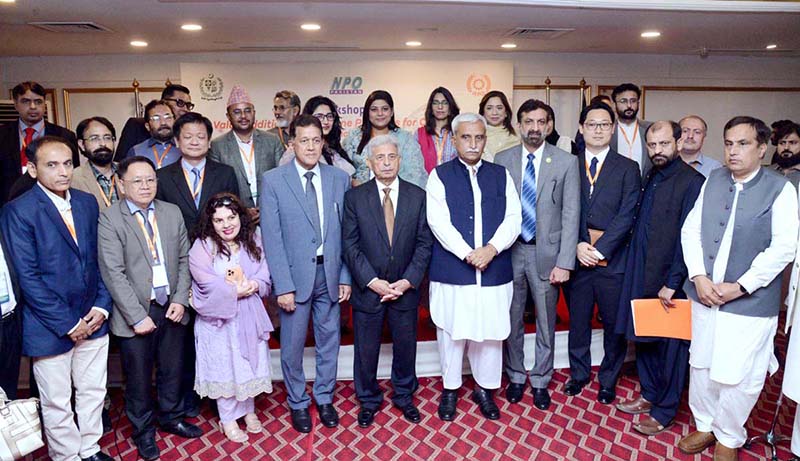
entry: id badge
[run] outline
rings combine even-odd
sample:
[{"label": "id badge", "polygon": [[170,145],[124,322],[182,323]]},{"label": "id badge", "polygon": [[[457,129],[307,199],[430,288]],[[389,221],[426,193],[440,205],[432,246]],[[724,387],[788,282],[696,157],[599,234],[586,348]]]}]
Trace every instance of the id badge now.
[{"label": "id badge", "polygon": [[161,264],[160,265],[152,266],[153,274],[153,287],[157,288],[161,287],[165,287],[169,285],[169,283],[165,267],[165,265]]}]

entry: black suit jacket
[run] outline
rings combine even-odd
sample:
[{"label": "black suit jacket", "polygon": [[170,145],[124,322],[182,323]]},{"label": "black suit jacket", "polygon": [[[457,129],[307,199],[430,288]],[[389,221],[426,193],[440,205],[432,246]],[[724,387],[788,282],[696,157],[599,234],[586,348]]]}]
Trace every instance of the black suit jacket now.
[{"label": "black suit jacket", "polygon": [[625,260],[627,243],[632,230],[641,183],[641,177],[638,163],[620,155],[612,149],[608,153],[599,173],[593,192],[590,197],[590,185],[586,172],[586,153],[579,153],[579,165],[581,181],[581,212],[579,242],[590,242],[588,228],[605,231],[594,246],[608,260],[608,269],[615,273],[623,273],[625,269]]},{"label": "black suit jacket", "polygon": [[232,167],[207,159],[205,169],[203,184],[200,195],[199,207],[195,207],[189,187],[186,182],[182,167],[182,161],[178,161],[157,171],[158,184],[157,191],[157,199],[177,205],[181,210],[190,240],[191,242],[195,237],[201,212],[210,198],[219,192],[227,192],[239,195],[238,184],[235,173]]},{"label": "black suit jacket", "polygon": [[145,121],[144,118],[139,118],[131,117],[126,122],[119,138],[114,156],[114,161],[118,162],[123,160],[127,155],[128,150],[132,147],[150,138],[151,136],[145,125]]},{"label": "black suit jacket", "polygon": [[390,247],[383,213],[382,198],[374,179],[347,192],[344,199],[344,212],[342,220],[343,257],[350,270],[353,279],[351,303],[354,310],[373,313],[379,311],[383,306],[378,295],[366,286],[375,276],[391,283],[401,279],[407,279],[413,287],[395,301],[385,304],[389,307],[401,310],[417,309],[420,295],[419,289],[430,260],[433,237],[427,224],[425,191],[413,184],[400,179],[392,243]]},{"label": "black suit jacket", "polygon": [[[0,126],[0,206],[4,205],[9,199],[9,193],[14,183],[22,176],[20,154],[21,146],[19,136],[19,121],[14,121]],[[80,163],[80,156],[75,135],[72,131],[45,121],[44,135],[57,136],[66,140],[70,146],[73,156],[73,164],[76,168]]]}]

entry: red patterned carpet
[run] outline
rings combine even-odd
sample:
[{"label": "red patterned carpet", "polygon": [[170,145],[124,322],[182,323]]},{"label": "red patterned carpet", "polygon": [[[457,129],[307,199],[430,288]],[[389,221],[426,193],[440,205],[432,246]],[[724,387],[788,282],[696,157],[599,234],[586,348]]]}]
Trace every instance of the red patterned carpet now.
[{"label": "red patterned carpet", "polygon": [[[471,460],[712,460],[711,450],[694,457],[682,455],[675,446],[682,436],[690,432],[690,414],[685,403],[672,428],[652,438],[641,436],[631,430],[633,418],[596,402],[597,384],[590,385],[580,396],[568,397],[562,391],[568,376],[567,370],[558,370],[551,385],[553,404],[550,411],[542,412],[534,407],[530,390],[521,404],[511,405],[501,395],[496,399],[503,415],[499,421],[488,421],[482,418],[476,406],[468,397],[473,381],[467,380],[460,394],[458,418],[452,423],[443,423],[436,414],[440,386],[440,378],[421,378],[416,400],[423,415],[420,425],[408,424],[388,400],[371,428],[365,430],[357,427],[356,418],[358,410],[352,381],[338,382],[335,403],[341,414],[341,425],[333,430],[316,425],[312,434],[300,435],[290,427],[284,384],[276,382],[274,394],[257,399],[257,408],[266,431],[243,445],[228,442],[218,428],[218,420],[208,403],[195,421],[207,434],[199,439],[187,440],[159,432],[157,440],[162,452],[161,460],[249,460],[264,459],[289,460],[420,460],[424,461]],[[132,461],[137,459],[135,448],[129,440],[131,428],[124,415],[117,422],[122,396],[116,390],[112,412],[117,427],[115,433],[106,434],[101,441],[104,451],[119,460]],[[750,433],[762,433],[768,428],[779,388],[780,374],[769,380],[748,424]],[[779,434],[790,435],[795,405],[787,402],[781,410]],[[740,450],[740,461],[769,459],[765,445],[756,445],[748,450]],[[636,377],[624,376],[618,387],[619,397],[631,397],[639,386]],[[790,458],[787,441],[780,445],[779,457],[783,460]],[[48,459],[43,449],[33,460]],[[381,384],[388,396],[390,384],[384,380]]]}]

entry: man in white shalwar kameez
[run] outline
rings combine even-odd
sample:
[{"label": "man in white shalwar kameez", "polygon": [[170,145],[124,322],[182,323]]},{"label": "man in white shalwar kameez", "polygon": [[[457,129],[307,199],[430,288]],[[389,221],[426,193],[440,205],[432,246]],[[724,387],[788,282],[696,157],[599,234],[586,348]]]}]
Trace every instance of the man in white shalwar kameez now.
[{"label": "man in white shalwar kameez", "polygon": [[761,392],[767,374],[778,370],[773,348],[781,299],[781,272],[794,257],[798,232],[797,192],[785,178],[759,165],[766,151],[770,130],[762,121],[751,117],[735,117],[726,124],[724,131],[725,165],[710,174],[682,229],[682,242],[689,279],[683,288],[692,301],[692,341],[690,349],[690,371],[689,404],[695,419],[697,430],[683,438],[677,446],[686,454],[699,453],[716,441],[714,460],[736,460],[738,448],[745,443],[747,435],[744,425]]},{"label": "man in white shalwar kameez", "polygon": [[435,238],[430,269],[430,306],[432,318],[436,325],[444,388],[439,407],[439,417],[445,421],[454,420],[456,412],[457,392],[461,385],[463,356],[466,351],[476,385],[471,396],[487,419],[498,419],[500,414],[491,392],[500,387],[502,368],[502,346],[510,331],[510,307],[513,291],[512,283],[513,275],[509,249],[518,237],[521,227],[521,206],[513,181],[506,169],[501,166],[480,160],[486,140],[486,120],[477,114],[464,113],[454,119],[451,125],[458,157],[441,165],[431,172],[427,185],[427,219]]},{"label": "man in white shalwar kameez", "polygon": [[[800,259],[796,255],[792,270],[787,301],[787,307],[785,332],[790,335],[786,358],[782,389],[783,395],[800,404],[800,330],[792,330],[790,334],[790,327],[800,324],[800,296],[798,296],[798,284],[800,284]],[[800,461],[800,405],[797,405],[791,439],[791,450],[794,456],[788,461]],[[800,252],[800,240],[797,247]]]}]

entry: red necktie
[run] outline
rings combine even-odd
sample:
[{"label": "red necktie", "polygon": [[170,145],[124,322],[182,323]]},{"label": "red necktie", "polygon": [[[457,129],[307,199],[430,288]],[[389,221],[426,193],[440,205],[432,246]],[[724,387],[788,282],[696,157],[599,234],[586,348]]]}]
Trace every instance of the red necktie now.
[{"label": "red necktie", "polygon": [[20,158],[21,166],[24,170],[28,162],[28,160],[25,154],[26,147],[33,141],[33,136],[35,132],[35,129],[31,127],[28,127],[24,129],[26,136],[23,145],[20,152]]}]

